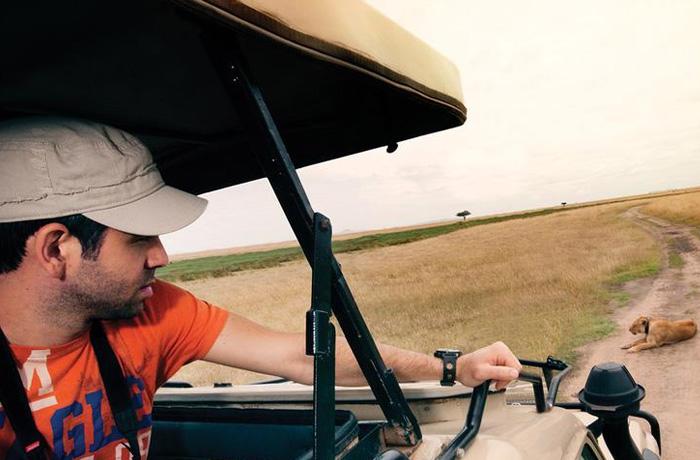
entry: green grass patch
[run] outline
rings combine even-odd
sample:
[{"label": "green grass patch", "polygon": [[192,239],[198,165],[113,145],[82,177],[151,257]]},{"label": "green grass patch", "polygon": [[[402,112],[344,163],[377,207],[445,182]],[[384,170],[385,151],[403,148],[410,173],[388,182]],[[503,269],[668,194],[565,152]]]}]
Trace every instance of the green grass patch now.
[{"label": "green grass patch", "polygon": [[172,263],[165,267],[158,269],[157,276],[168,281],[186,281],[209,277],[220,277],[244,270],[258,269],[270,267],[301,258],[302,253],[299,247],[290,247],[272,250],[237,254],[222,256],[213,256],[179,261]]},{"label": "green grass patch", "polygon": [[[158,269],[157,276],[162,279],[170,281],[186,281],[210,277],[221,277],[240,271],[274,267],[282,263],[302,258],[302,253],[299,247],[290,247],[272,250],[217,256],[205,257],[174,262],[165,267]],[[509,215],[463,221],[459,222],[431,227],[368,235],[333,242],[333,253],[340,253],[364,250],[409,243],[415,241],[436,237],[467,228],[512,220],[537,217],[567,210],[565,207],[548,209]]]},{"label": "green grass patch", "polygon": [[567,339],[562,343],[555,356],[570,365],[574,364],[577,356],[575,350],[578,347],[587,343],[606,337],[615,330],[616,325],[607,315],[600,313],[587,313],[579,316],[575,319],[572,330]]},{"label": "green grass patch", "polygon": [[575,349],[584,344],[606,337],[615,330],[616,325],[608,313],[606,306],[613,302],[619,307],[627,305],[631,298],[631,294],[621,288],[624,283],[637,279],[653,276],[659,273],[661,265],[659,255],[657,254],[647,260],[626,266],[615,272],[611,278],[598,292],[592,305],[574,319],[570,333],[557,351],[559,357],[572,366],[576,359]]},{"label": "green grass patch", "polygon": [[669,266],[672,268],[682,268],[684,265],[684,261],[683,259],[678,252],[671,252],[669,256]]},{"label": "green grass patch", "polygon": [[610,300],[615,302],[619,307],[625,306],[629,301],[631,297],[630,292],[622,291],[609,292]]},{"label": "green grass patch", "polygon": [[611,286],[616,287],[628,282],[636,279],[654,276],[659,273],[661,264],[659,258],[655,256],[643,262],[627,266],[622,268],[615,273],[609,283]]}]

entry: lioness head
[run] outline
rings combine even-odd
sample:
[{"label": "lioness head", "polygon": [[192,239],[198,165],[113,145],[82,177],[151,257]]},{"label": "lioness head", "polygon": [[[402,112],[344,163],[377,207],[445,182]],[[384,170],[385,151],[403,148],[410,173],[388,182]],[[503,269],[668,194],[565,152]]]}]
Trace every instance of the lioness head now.
[{"label": "lioness head", "polygon": [[635,320],[629,330],[633,334],[644,333],[647,326],[649,322],[650,318],[646,316],[641,316]]}]

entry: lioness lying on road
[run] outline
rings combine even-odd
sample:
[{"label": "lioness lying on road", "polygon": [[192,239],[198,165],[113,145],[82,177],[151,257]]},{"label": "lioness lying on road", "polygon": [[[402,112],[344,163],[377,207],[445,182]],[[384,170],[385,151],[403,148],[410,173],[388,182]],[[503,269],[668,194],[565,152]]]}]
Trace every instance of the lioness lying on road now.
[{"label": "lioness lying on road", "polygon": [[646,316],[639,316],[633,323],[629,330],[632,334],[644,333],[646,336],[620,348],[625,349],[629,349],[629,352],[636,352],[678,342],[692,338],[697,333],[697,326],[695,322],[689,319],[685,320],[672,321],[663,319],[657,319]]}]

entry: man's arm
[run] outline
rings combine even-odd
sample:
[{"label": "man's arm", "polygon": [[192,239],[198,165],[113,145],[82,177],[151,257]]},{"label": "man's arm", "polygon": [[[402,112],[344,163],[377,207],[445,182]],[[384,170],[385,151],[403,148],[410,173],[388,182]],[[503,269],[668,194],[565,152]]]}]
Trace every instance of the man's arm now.
[{"label": "man's arm", "polygon": [[[221,333],[204,359],[208,361],[265,374],[278,376],[309,385],[313,380],[313,357],[305,355],[305,334],[274,331],[234,313],[229,313],[229,318]],[[497,388],[503,388],[518,375],[521,366],[508,347],[500,341],[489,346],[461,356],[457,362],[457,380],[467,386],[475,386],[488,379],[495,380]],[[442,361],[435,357],[386,345],[376,344],[387,367],[392,367],[399,381],[440,380],[442,376]],[[338,336],[336,347],[336,384],[346,386],[366,385],[366,381],[346,340]]]}]

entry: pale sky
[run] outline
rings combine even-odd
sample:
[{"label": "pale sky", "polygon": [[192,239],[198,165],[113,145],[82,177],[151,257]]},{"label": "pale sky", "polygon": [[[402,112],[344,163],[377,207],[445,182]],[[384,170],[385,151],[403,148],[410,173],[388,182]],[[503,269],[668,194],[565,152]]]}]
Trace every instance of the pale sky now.
[{"label": "pale sky", "polygon": [[[700,185],[700,1],[593,0],[581,1],[549,0],[370,0],[371,4],[446,55],[459,67],[468,119],[463,127],[400,143],[398,151],[390,155],[380,149],[302,169],[298,171],[314,208],[330,217],[336,233],[414,224],[451,218],[465,208],[475,216],[634,194]],[[188,228],[162,238],[168,251],[178,253],[287,240],[294,238],[267,182],[262,180],[204,195],[211,203],[202,218]]]}]

